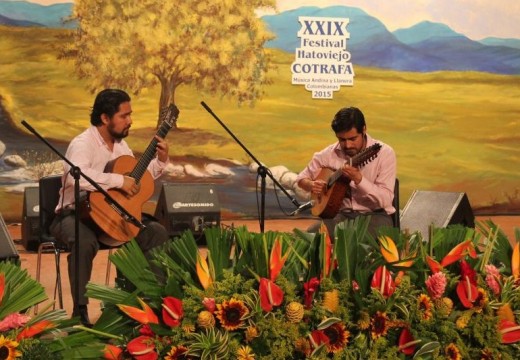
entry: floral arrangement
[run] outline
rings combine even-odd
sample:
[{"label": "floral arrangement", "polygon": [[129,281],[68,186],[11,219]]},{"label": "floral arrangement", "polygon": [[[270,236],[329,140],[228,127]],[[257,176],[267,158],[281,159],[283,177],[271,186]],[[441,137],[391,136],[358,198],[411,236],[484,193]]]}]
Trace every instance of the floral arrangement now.
[{"label": "floral arrangement", "polygon": [[453,226],[443,229],[433,229],[429,240],[423,239],[419,233],[407,234],[394,228],[382,229],[376,240],[367,233],[368,222],[363,218],[337,225],[332,237],[323,225],[319,233],[312,234],[295,229],[293,233],[249,233],[246,228],[205,230],[207,249],[200,249],[190,231],[153,252],[149,261],[133,240],[114,254],[111,259],[128,282],[115,288],[89,283],[87,295],[103,301],[105,307],[100,318],[89,331],[105,344],[104,359],[113,359],[335,359],[520,359],[520,252],[518,238],[514,247],[503,233],[491,222],[479,223],[476,229]]},{"label": "floral arrangement", "polygon": [[75,359],[98,358],[103,345],[92,335],[79,329],[74,328],[77,322],[68,318],[65,310],[50,310],[50,305],[35,316],[31,316],[33,306],[47,299],[44,288],[37,282],[29,277],[26,270],[22,270],[18,265],[10,262],[0,262],[0,360],[29,359],[44,359],[48,360],[61,359]]}]

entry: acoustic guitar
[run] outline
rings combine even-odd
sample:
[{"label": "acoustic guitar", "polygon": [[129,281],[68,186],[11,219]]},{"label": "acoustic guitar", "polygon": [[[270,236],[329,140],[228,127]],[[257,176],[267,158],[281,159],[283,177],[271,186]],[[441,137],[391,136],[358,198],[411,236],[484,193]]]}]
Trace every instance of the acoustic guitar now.
[{"label": "acoustic guitar", "polygon": [[[123,155],[109,162],[104,169],[105,172],[116,173],[132,177],[140,187],[139,192],[130,198],[118,189],[108,189],[109,195],[136,219],[141,222],[142,205],[154,194],[154,180],[147,168],[156,153],[157,139],[154,137],[139,160],[129,155]],[[122,217],[117,208],[106,200],[103,193],[96,191],[87,194],[86,200],[82,207],[83,215],[87,214],[106,234],[98,239],[109,246],[117,246],[128,241],[137,235],[140,228]],[[163,139],[172,127],[180,111],[172,104],[161,111],[160,118],[162,122],[156,134]]]},{"label": "acoustic guitar", "polygon": [[[318,216],[324,219],[332,218],[338,213],[344,198],[350,190],[350,179],[342,176],[342,168],[335,170],[328,168],[322,168],[317,178],[326,182],[326,192],[318,196],[312,193],[311,198],[313,205],[311,212],[314,216]],[[346,164],[359,168],[376,158],[381,148],[381,144],[375,143],[352,157]]]}]

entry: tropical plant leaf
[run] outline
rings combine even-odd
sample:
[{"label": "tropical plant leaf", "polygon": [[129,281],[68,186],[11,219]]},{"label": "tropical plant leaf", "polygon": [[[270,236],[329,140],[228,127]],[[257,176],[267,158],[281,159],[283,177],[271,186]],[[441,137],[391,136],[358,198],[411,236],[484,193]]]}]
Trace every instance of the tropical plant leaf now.
[{"label": "tropical plant leaf", "polygon": [[0,307],[0,319],[2,319],[9,314],[22,311],[31,307],[47,299],[47,296],[42,285],[30,277],[25,269],[22,270],[19,266],[9,262],[0,262],[0,273],[5,273],[5,284],[4,295]]},{"label": "tropical plant leaf", "polygon": [[110,256],[110,259],[121,273],[135,286],[138,291],[153,297],[160,297],[162,292],[162,288],[158,282],[156,275],[152,272],[149,260],[146,258],[135,239],[132,240],[120,248]]}]

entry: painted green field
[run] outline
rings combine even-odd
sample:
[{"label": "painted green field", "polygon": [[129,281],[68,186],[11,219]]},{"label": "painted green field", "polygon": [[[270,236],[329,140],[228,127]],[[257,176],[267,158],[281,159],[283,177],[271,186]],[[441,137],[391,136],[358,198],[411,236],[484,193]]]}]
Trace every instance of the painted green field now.
[{"label": "painted green field", "polygon": [[[239,106],[232,100],[201,93],[189,87],[183,87],[177,91],[176,103],[180,109],[179,130],[168,135],[172,155],[192,155],[213,158],[230,158],[248,162],[246,154],[199,103],[205,101],[221,119],[261,162],[268,166],[283,165],[296,172],[302,169],[315,151],[335,140],[329,125],[335,111],[344,106],[356,106],[364,110],[370,135],[395,147],[398,158],[398,176],[401,181],[401,207],[415,189],[467,192],[471,203],[475,208],[506,203],[520,211],[520,76],[506,76],[469,72],[407,73],[357,67],[354,87],[344,87],[330,100],[313,100],[303,86],[292,86],[290,67],[294,55],[274,51],[273,56],[278,68],[271,73],[273,84],[265,88],[265,97],[253,107],[246,104]],[[74,75],[72,62],[57,60],[57,49],[62,41],[57,30],[0,28],[0,94],[3,104],[18,125],[24,118],[45,136],[68,141],[86,127],[93,96]],[[157,117],[158,89],[149,89],[133,99],[134,136],[128,141],[135,150],[144,149],[150,140]]]}]

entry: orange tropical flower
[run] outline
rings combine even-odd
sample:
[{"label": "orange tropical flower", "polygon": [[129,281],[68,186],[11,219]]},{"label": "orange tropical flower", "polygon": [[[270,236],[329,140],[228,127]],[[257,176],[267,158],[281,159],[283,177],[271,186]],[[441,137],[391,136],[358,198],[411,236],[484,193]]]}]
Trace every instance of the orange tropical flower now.
[{"label": "orange tropical flower", "polygon": [[17,336],[17,340],[19,341],[26,338],[30,338],[46,330],[56,327],[56,324],[49,320],[43,320],[34,324],[23,329]]},{"label": "orange tropical flower", "polygon": [[408,258],[408,260],[399,261],[400,257],[399,251],[394,241],[390,237],[386,236],[380,236],[378,239],[380,243],[380,247],[381,253],[386,261],[390,264],[395,266],[404,267],[410,267],[413,263],[413,259],[416,255],[410,255],[405,253],[401,254],[404,258]]},{"label": "orange tropical flower", "polygon": [[477,257],[476,251],[474,247],[473,242],[469,239],[459,244],[452,249],[442,260],[440,264],[441,266],[445,267],[463,258],[467,255],[473,258]]},{"label": "orange tropical flower", "polygon": [[435,260],[431,257],[427,255],[426,256],[426,262],[431,270],[434,274],[442,270],[443,267],[442,267],[440,263]]},{"label": "orange tropical flower", "polygon": [[323,262],[322,277],[328,277],[332,270],[332,241],[329,233],[327,227],[323,221],[320,227],[320,233],[324,235],[323,238],[324,243],[323,250]]},{"label": "orange tropical flower", "polygon": [[159,322],[158,318],[153,311],[144,301],[139,298],[137,298],[142,308],[142,310],[132,306],[120,304],[117,305],[121,311],[122,311],[131,318],[137,321],[142,324],[150,324],[148,323],[158,324]]},{"label": "orange tropical flower", "polygon": [[272,281],[275,281],[287,259],[289,255],[290,251],[287,251],[282,257],[282,244],[280,240],[280,234],[275,240],[273,246],[271,250],[269,268],[270,266],[270,272],[269,276]]},{"label": "orange tropical flower", "polygon": [[226,330],[231,331],[235,330],[239,328],[245,324],[244,318],[249,314],[249,310],[242,301],[235,299],[226,300],[221,304],[217,304],[217,310],[215,313],[215,315],[219,320],[221,324]]},{"label": "orange tropical flower", "polygon": [[103,358],[109,360],[121,360],[122,358],[122,354],[123,350],[121,348],[111,344],[106,344],[104,349],[103,352]]},{"label": "orange tropical flower", "polygon": [[200,282],[203,288],[206,289],[210,286],[213,282],[207,261],[207,259],[202,257],[200,251],[197,253],[196,270],[197,274]]},{"label": "orange tropical flower", "polygon": [[514,279],[518,279],[520,276],[520,242],[517,242],[514,247],[513,250],[511,265],[512,267],[512,274],[514,278]]},{"label": "orange tropical flower", "polygon": [[163,299],[162,308],[162,317],[165,324],[171,327],[175,327],[180,325],[184,314],[181,300],[174,297],[168,296]]}]

